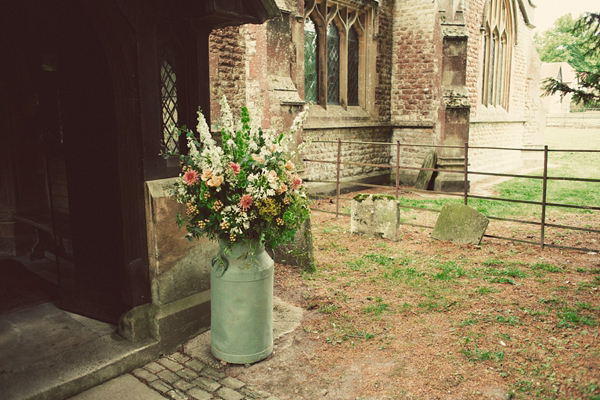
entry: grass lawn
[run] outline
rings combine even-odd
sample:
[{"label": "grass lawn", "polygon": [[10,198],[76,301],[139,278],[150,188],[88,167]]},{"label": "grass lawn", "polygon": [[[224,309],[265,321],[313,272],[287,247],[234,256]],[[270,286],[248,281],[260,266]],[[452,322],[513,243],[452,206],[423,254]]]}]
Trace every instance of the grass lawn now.
[{"label": "grass lawn", "polygon": [[[278,378],[265,388],[282,399],[314,398],[359,399],[498,399],[512,398],[569,399],[600,399],[600,258],[598,254],[535,246],[486,238],[480,246],[460,245],[432,240],[428,229],[402,225],[398,242],[350,234],[348,214],[337,219],[328,214],[314,212],[311,217],[316,261],[314,272],[306,272],[292,266],[276,265],[275,294],[306,310],[301,327],[294,332],[285,369],[267,372]],[[552,152],[550,176],[600,177],[600,162],[598,155]],[[550,182],[547,201],[594,205],[600,205],[600,191],[586,183]],[[600,129],[582,131],[551,128],[547,134],[550,148],[578,148],[582,142],[589,148],[600,148]],[[537,200],[541,192],[541,182],[513,179],[496,185],[494,189],[499,196]],[[539,212],[528,206],[473,200],[468,203],[489,215],[526,217]],[[551,239],[598,248],[600,234],[564,230]],[[577,213],[568,209],[548,218],[554,221],[580,223],[598,229],[599,213]],[[402,200],[403,204],[438,209],[449,202],[461,202],[460,198],[424,197],[414,196]],[[535,239],[539,227],[512,228],[501,224],[497,229],[505,236],[515,232]],[[414,214],[402,212],[414,223],[426,223],[424,215],[437,215],[420,211]],[[320,205],[335,209],[335,205],[325,201]],[[346,202],[341,210],[349,211]]]}]

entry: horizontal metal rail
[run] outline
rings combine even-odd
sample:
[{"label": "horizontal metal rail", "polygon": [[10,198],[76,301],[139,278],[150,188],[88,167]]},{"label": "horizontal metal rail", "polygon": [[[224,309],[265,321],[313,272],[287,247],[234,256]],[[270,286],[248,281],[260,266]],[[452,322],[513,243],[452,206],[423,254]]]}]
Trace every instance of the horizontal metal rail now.
[{"label": "horizontal metal rail", "polygon": [[[400,196],[398,175],[400,170],[413,170],[443,173],[459,173],[464,174],[464,193],[453,193],[412,189],[411,192],[434,194],[439,194],[464,198],[464,204],[468,204],[468,198],[475,199],[534,205],[542,208],[541,222],[511,218],[488,216],[489,220],[495,220],[540,226],[540,242],[525,240],[493,235],[483,235],[485,237],[537,245],[550,247],[586,251],[599,251],[594,249],[554,245],[545,243],[544,239],[546,227],[560,229],[567,229],[600,234],[600,230],[557,224],[546,223],[546,208],[551,207],[558,207],[582,210],[600,211],[600,206],[593,206],[547,202],[547,181],[567,181],[589,183],[600,183],[600,179],[575,177],[548,176],[548,152],[577,153],[600,153],[600,150],[590,150],[576,149],[572,150],[540,148],[524,148],[485,146],[470,146],[466,143],[462,146],[425,144],[406,144],[386,142],[354,141],[345,141],[339,140],[315,140],[311,142],[320,143],[337,143],[337,161],[306,159],[303,161],[336,165],[337,177],[335,181],[316,180],[312,181],[307,179],[306,182],[325,183],[336,183],[336,212],[314,209],[313,210],[339,215],[339,204],[340,200],[346,201],[352,198],[340,198],[340,185],[385,188],[390,189],[390,185],[381,185],[351,181],[340,182],[341,166],[356,166],[396,170],[396,198]],[[468,157],[469,149],[513,151],[544,152],[543,176],[479,171],[469,171],[468,166]],[[542,200],[538,201],[476,195],[468,193],[468,174],[475,175],[542,180]],[[401,147],[420,148],[441,148],[464,149],[464,170],[449,169],[400,166],[400,151]],[[341,161],[341,148],[342,144],[351,144],[386,146],[396,146],[396,160],[395,165]],[[400,208],[431,212],[437,212],[441,210],[400,204]],[[433,228],[425,225],[403,222],[404,225],[428,228]]]}]

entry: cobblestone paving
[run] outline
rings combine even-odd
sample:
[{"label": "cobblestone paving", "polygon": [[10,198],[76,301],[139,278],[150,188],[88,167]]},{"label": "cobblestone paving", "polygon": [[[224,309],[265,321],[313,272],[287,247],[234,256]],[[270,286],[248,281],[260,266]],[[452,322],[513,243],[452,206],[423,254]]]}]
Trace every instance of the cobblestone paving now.
[{"label": "cobblestone paving", "polygon": [[261,399],[266,400],[278,400],[278,398],[264,391],[248,386],[243,382],[214,369],[200,361],[181,352],[176,352],[170,355],[161,358],[131,372],[133,376],[168,399],[177,400],[206,400],[210,399],[239,400]]}]

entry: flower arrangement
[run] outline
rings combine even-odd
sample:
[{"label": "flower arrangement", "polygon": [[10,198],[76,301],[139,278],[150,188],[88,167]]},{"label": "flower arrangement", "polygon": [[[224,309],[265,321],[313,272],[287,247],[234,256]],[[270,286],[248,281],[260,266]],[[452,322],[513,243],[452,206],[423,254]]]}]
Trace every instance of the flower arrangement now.
[{"label": "flower arrangement", "polygon": [[242,108],[240,121],[235,124],[229,106],[224,96],[221,100],[221,118],[219,128],[220,140],[214,141],[203,114],[198,112],[197,138],[193,132],[184,127],[179,131],[186,134],[188,154],[179,156],[182,164],[182,171],[172,190],[177,202],[186,205],[185,213],[179,213],[176,220],[181,229],[184,224],[188,232],[186,236],[191,240],[203,236],[218,240],[229,249],[236,243],[258,243],[274,249],[279,244],[292,241],[296,231],[309,216],[309,201],[301,179],[297,174],[292,159],[295,153],[289,151],[288,146],[302,123],[305,111],[295,119],[290,132],[286,134],[263,130],[258,126],[259,116],[250,117],[250,113],[246,107]]}]

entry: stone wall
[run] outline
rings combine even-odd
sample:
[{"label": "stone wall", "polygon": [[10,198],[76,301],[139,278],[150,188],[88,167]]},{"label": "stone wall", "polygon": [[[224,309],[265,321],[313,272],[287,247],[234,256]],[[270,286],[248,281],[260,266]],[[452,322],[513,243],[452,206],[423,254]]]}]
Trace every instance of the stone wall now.
[{"label": "stone wall", "polygon": [[392,62],[391,117],[392,123],[437,120],[437,113],[441,96],[439,84],[439,63],[441,52],[439,41],[439,35],[436,34],[437,2],[414,0],[396,1],[393,16],[393,41]]},{"label": "stone wall", "polygon": [[234,115],[239,115],[239,109],[246,103],[246,42],[244,39],[244,33],[247,26],[235,26],[214,30],[209,37],[210,61],[211,113],[211,120],[213,124],[217,122],[220,111],[219,99],[222,94],[226,96]]},{"label": "stone wall", "polygon": [[[344,141],[381,142],[390,143],[391,132],[390,128],[386,126],[345,127],[325,129],[318,129],[310,127],[304,129],[304,134],[313,137],[317,140],[332,141],[327,143],[313,142],[307,147],[306,158],[333,162],[337,160],[338,145],[335,141],[339,139]],[[390,151],[388,145],[374,145],[355,143],[351,144],[342,144],[341,151],[341,162],[349,162],[373,164],[390,164]],[[337,171],[335,162],[326,164],[311,162],[305,162],[302,167],[303,171],[302,176],[306,181],[330,181],[336,179]],[[372,176],[388,175],[390,170],[368,166],[362,166],[340,165],[340,179],[350,178],[357,179]]]}]

